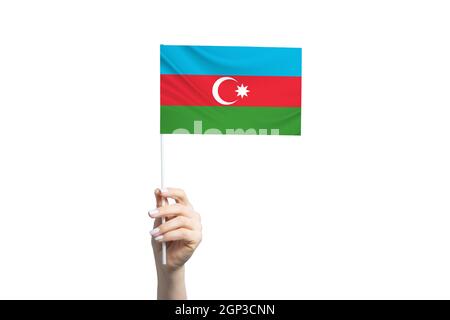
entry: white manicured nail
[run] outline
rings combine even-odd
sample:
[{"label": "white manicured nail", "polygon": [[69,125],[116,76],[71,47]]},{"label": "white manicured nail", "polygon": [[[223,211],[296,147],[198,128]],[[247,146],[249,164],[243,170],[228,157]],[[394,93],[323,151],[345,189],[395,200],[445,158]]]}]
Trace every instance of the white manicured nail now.
[{"label": "white manicured nail", "polygon": [[161,193],[167,194],[168,193],[168,189],[167,188],[163,188],[162,190],[161,188]]},{"label": "white manicured nail", "polygon": [[155,209],[148,212],[148,214],[152,217],[153,217],[160,211],[157,209]]},{"label": "white manicured nail", "polygon": [[164,238],[163,237],[161,234],[160,236],[153,238],[157,241],[160,241]]},{"label": "white manicured nail", "polygon": [[151,231],[150,232],[151,235],[154,236],[160,232],[160,229],[158,228],[156,228]]}]

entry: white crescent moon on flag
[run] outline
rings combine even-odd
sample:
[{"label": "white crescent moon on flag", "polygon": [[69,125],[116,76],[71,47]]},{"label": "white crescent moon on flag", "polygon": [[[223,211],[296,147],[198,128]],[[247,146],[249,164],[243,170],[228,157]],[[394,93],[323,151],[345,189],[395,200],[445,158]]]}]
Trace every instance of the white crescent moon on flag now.
[{"label": "white crescent moon on flag", "polygon": [[223,105],[230,105],[236,102],[238,100],[235,100],[231,102],[226,101],[221,98],[218,91],[220,86],[224,81],[231,80],[236,82],[238,81],[231,77],[222,77],[218,79],[217,79],[214,84],[212,88],[212,94],[215,100],[219,103]]}]

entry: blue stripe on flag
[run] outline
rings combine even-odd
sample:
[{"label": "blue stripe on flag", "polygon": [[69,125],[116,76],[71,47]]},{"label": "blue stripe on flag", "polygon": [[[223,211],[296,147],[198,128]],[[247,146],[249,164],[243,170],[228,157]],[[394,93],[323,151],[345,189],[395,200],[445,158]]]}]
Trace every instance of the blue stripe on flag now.
[{"label": "blue stripe on flag", "polygon": [[160,49],[161,57],[161,61],[160,70],[161,74],[215,75],[267,76],[301,76],[301,70],[302,48],[249,47],[211,46],[189,46],[161,45]]}]

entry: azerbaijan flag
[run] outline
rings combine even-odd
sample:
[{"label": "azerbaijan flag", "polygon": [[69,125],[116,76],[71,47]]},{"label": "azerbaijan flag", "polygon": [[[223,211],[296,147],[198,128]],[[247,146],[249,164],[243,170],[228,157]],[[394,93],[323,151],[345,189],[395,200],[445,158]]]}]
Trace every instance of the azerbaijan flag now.
[{"label": "azerbaijan flag", "polygon": [[160,133],[165,134],[179,133],[216,134],[246,134],[301,135],[301,95],[302,49],[298,48],[202,46],[186,46],[160,45],[160,70],[161,112]]}]

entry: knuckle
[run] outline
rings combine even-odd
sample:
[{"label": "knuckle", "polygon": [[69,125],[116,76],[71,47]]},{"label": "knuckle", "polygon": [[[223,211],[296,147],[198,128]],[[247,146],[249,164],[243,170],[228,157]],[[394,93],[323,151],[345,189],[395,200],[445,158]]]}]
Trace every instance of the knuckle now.
[{"label": "knuckle", "polygon": [[198,244],[202,241],[202,234],[201,233],[197,233],[195,239]]},{"label": "knuckle", "polygon": [[174,221],[170,220],[165,223],[161,225],[160,231],[163,232],[169,232],[172,228],[173,222]]},{"label": "knuckle", "polygon": [[202,225],[199,223],[195,221],[191,222],[192,229],[196,231],[202,231]]},{"label": "knuckle", "polygon": [[183,239],[184,239],[188,238],[189,234],[189,233],[188,231],[183,229],[183,230],[180,231],[180,234]]},{"label": "knuckle", "polygon": [[190,224],[190,220],[186,217],[182,216],[180,218],[180,224],[182,225],[186,225],[186,226]]},{"label": "knuckle", "polygon": [[167,211],[166,207],[162,206],[158,208],[159,213],[161,214],[165,214],[167,212],[166,209]]},{"label": "knuckle", "polygon": [[181,213],[182,213],[187,216],[189,216],[191,211],[187,206],[183,205],[180,204],[180,209]]},{"label": "knuckle", "polygon": [[164,239],[167,241],[172,241],[173,239],[173,237],[171,233],[170,232],[165,234],[164,235]]},{"label": "knuckle", "polygon": [[185,223],[185,219],[184,219],[185,217],[181,215],[178,215],[175,219],[177,222],[177,226],[180,226],[184,224]]}]

